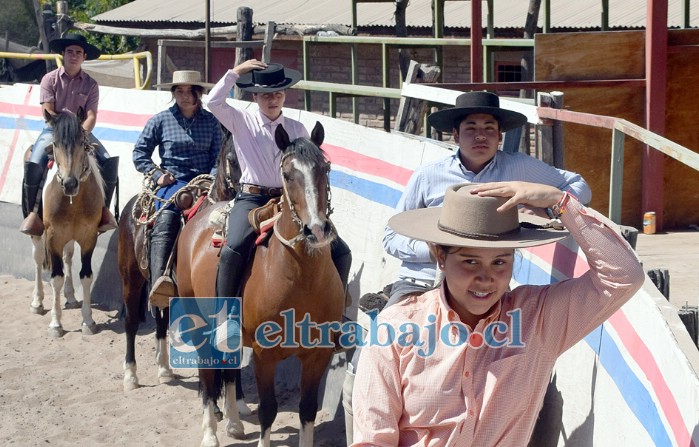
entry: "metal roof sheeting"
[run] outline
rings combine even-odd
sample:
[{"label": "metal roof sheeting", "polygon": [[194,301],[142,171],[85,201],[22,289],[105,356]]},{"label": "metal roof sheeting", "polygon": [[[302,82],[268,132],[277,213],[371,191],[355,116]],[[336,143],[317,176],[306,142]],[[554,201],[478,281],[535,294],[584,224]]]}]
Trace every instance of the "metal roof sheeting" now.
[{"label": "metal roof sheeting", "polygon": [[[273,21],[279,24],[316,25],[324,24],[351,25],[351,0],[255,0],[253,10],[253,21],[262,24]],[[148,22],[205,23],[205,0],[136,0],[125,5],[92,18],[95,22],[105,24],[112,22]],[[600,26],[602,9],[601,0],[551,0],[551,28],[591,28]],[[627,27],[646,27],[647,0],[615,0],[610,2],[609,23],[610,28]],[[529,0],[494,0],[494,19],[496,28],[524,28]],[[357,5],[359,26],[377,26],[390,27],[395,26],[394,13],[395,3],[361,3]],[[215,25],[235,24],[238,7],[251,5],[249,0],[211,0],[211,23]],[[445,5],[445,26],[456,28],[470,28],[470,1],[447,1]],[[432,27],[432,0],[411,0],[406,11],[407,26]],[[668,0],[668,26],[678,27],[682,25],[681,5],[684,0]],[[690,8],[691,14],[690,25],[699,26],[699,8]],[[487,6],[484,2],[482,11],[484,26],[486,22]],[[543,26],[543,17],[540,12],[539,26]]]}]

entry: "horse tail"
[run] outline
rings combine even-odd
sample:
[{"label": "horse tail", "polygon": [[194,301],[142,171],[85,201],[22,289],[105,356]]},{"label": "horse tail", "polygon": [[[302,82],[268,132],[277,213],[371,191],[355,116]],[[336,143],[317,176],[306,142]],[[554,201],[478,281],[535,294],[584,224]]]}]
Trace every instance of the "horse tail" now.
[{"label": "horse tail", "polygon": [[48,246],[46,238],[46,234],[45,231],[43,235],[42,235],[44,251],[44,257],[43,266],[44,270],[49,271],[51,271],[53,267],[52,264],[52,258],[51,253]]},{"label": "horse tail", "polygon": [[202,400],[203,405],[206,406],[210,400],[217,401],[222,396],[223,388],[223,376],[222,374],[223,370],[219,369],[211,369],[203,370],[199,369],[199,385],[198,393]]}]

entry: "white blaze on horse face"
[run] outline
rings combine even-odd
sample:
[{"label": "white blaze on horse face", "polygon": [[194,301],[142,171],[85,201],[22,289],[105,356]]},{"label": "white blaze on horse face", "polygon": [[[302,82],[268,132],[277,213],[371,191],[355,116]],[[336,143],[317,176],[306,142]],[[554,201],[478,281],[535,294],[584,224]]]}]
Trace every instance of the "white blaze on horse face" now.
[{"label": "white blaze on horse face", "polygon": [[312,172],[313,166],[294,159],[292,162],[294,167],[302,174],[304,186],[304,195],[306,202],[307,221],[304,223],[310,230],[318,242],[330,242],[326,237],[324,230],[327,218],[325,215],[325,210],[319,210],[320,197],[315,182],[311,181],[314,177]]}]

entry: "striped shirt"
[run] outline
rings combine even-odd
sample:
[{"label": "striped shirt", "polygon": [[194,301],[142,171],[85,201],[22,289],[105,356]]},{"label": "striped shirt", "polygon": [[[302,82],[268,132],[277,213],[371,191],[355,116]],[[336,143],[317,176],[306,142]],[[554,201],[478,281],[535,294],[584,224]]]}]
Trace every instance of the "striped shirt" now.
[{"label": "striped shirt", "polygon": [[54,109],[57,114],[66,110],[76,114],[79,107],[83,107],[85,111],[93,111],[97,114],[99,98],[99,87],[97,82],[82,70],[74,77],[66,73],[63,66],[46,74],[42,79],[40,85],[40,103],[54,103]]},{"label": "striped shirt", "polygon": [[[181,113],[179,107],[175,104],[168,109],[158,113],[147,122],[135,145],[132,157],[136,169],[140,172],[145,174],[156,167],[151,157],[156,147],[159,147],[159,155],[161,160],[160,167],[173,175],[176,180],[188,182],[198,175],[214,173],[218,156],[222,146],[222,131],[219,123],[213,115],[200,107],[192,118],[186,119]],[[156,171],[152,176],[156,182],[163,172]]]},{"label": "striped shirt", "polygon": [[274,137],[277,126],[281,124],[288,134],[291,141],[301,137],[309,138],[308,131],[300,122],[284,116],[283,112],[276,120],[271,121],[257,109],[253,111],[245,110],[233,107],[226,102],[229,93],[239,76],[230,69],[212,89],[209,95],[207,106],[226,128],[230,130],[234,138],[234,144],[242,173],[239,183],[247,183],[265,187],[277,188],[282,186],[280,169],[281,151],[277,148]]},{"label": "striped shirt", "polygon": [[[396,213],[413,209],[435,207],[442,205],[447,187],[456,184],[468,182],[479,183],[502,181],[521,181],[546,184],[571,193],[582,203],[588,203],[591,199],[591,190],[583,178],[578,174],[555,168],[539,160],[522,153],[509,153],[497,150],[495,157],[477,174],[466,169],[461,162],[458,151],[452,155],[436,162],[419,167],[412,175],[396,207]],[[383,241],[385,252],[403,261],[399,270],[399,278],[407,277],[429,282],[434,281],[436,273],[435,263],[431,259],[427,243],[414,240],[394,232],[390,227],[386,226]]]},{"label": "striped shirt", "polygon": [[468,332],[487,336],[489,327],[497,327],[495,340],[508,342],[499,347],[482,343],[483,338],[464,337],[460,339],[475,340],[474,345],[458,343],[459,335],[454,323],[461,324],[457,315],[446,301],[443,288],[431,290],[420,296],[409,296],[378,314],[379,324],[391,325],[399,335],[401,325],[415,324],[421,340],[427,340],[428,332],[447,335],[433,343],[434,351],[430,356],[427,347],[410,346],[406,342],[364,347],[356,374],[353,394],[354,430],[354,446],[403,446],[458,447],[525,446],[529,442],[556,358],[591,332],[629,300],[644,282],[644,271],[632,249],[614,229],[615,225],[593,210],[585,208],[571,198],[561,219],[586,255],[590,269],[580,277],[544,286],[524,285],[506,293],[490,313]]}]

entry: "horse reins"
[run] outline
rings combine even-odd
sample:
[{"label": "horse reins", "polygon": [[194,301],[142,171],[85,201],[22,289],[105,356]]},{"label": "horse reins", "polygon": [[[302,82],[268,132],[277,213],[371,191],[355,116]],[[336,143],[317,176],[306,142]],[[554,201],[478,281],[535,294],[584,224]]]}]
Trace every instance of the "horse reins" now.
[{"label": "horse reins", "polygon": [[[81,183],[87,180],[91,173],[91,169],[89,161],[89,157],[94,156],[94,149],[92,145],[91,146],[84,131],[83,134],[82,145],[87,155],[83,159],[83,163],[82,172],[80,173],[79,180]],[[60,184],[63,185],[64,181],[64,177],[61,173],[60,164],[54,155],[54,161],[57,167],[56,177],[58,178]],[[72,196],[70,196],[70,200],[72,204]],[[54,150],[55,152],[55,145]]]},{"label": "horse reins", "polygon": [[[290,198],[288,191],[287,184],[283,174],[283,165],[286,159],[296,154],[294,152],[290,152],[283,155],[280,161],[280,168],[282,180],[283,195],[282,199],[286,199],[286,201],[290,210],[292,220],[299,226],[299,233],[290,240],[283,238],[278,230],[277,225],[279,219],[275,220],[274,225],[274,234],[283,244],[292,248],[300,240],[304,239],[303,230],[303,223],[295,209],[294,205]],[[332,214],[333,210],[331,206],[331,191],[329,179],[329,168],[325,174],[327,178],[326,187],[327,200],[326,213],[326,217],[328,217]]]}]

